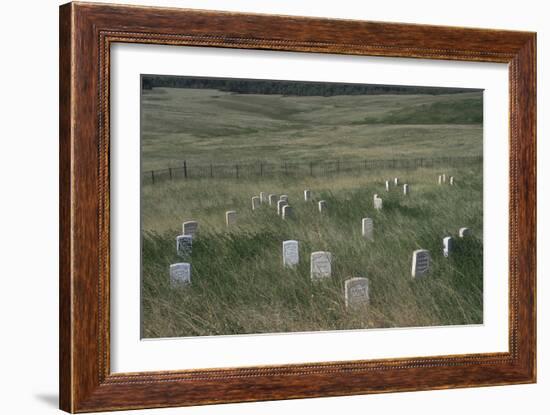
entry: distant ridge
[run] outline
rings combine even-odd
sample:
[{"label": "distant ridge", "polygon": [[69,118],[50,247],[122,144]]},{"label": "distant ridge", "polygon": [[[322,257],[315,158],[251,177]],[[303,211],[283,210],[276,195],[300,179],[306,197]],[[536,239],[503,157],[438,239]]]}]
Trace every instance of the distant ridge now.
[{"label": "distant ridge", "polygon": [[142,75],[142,89],[148,90],[158,87],[200,89],[214,89],[222,91],[244,94],[252,94],[310,96],[365,95],[404,94],[419,94],[436,95],[483,91],[479,89],[434,87],[424,86],[415,86],[367,84],[297,81],[224,78],[196,77],[157,75]]}]

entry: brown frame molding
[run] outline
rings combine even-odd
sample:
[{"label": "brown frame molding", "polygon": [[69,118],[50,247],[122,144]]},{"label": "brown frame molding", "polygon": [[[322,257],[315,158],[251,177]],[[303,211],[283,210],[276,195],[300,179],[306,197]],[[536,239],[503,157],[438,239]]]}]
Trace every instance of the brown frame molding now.
[{"label": "brown frame molding", "polygon": [[[82,412],[327,396],[526,383],[536,382],[536,33],[280,16],[82,3],[68,3],[60,7],[60,408],[69,412]],[[115,42],[294,51],[304,52],[508,63],[510,88],[510,237],[509,352],[413,358],[299,364],[276,366],[137,373],[110,373],[109,312],[109,74],[110,45]]]}]

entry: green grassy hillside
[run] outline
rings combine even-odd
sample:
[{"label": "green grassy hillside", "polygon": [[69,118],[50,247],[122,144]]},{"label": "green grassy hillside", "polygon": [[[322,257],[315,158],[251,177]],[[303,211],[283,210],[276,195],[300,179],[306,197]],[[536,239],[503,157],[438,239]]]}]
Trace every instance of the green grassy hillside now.
[{"label": "green grassy hillside", "polygon": [[[476,92],[441,95],[367,95],[320,97],[238,94],[202,89],[157,88],[143,91],[142,126],[142,171],[180,166],[185,159],[190,165],[258,162],[276,163],[341,160],[341,174],[303,171],[299,174],[239,177],[230,175],[211,178],[143,181],[141,203],[142,227],[142,336],[160,337],[447,325],[476,324],[483,323],[483,246],[482,165],[425,167],[414,169],[344,169],[359,160],[482,156],[482,93]],[[360,276],[370,278],[370,305],[360,309],[346,309],[344,301],[344,279]],[[296,218],[284,221],[273,206],[263,205],[258,211],[251,210],[251,197],[262,192],[289,195]],[[333,253],[333,278],[320,284],[310,282],[309,254],[323,249]],[[181,222],[193,219],[201,223],[190,258],[177,257],[174,238],[181,233]],[[169,283],[169,264],[185,261],[192,263],[192,283],[188,288],[172,289]],[[421,279],[411,279],[412,250],[429,249],[433,258],[431,274]],[[295,270],[282,267],[282,241],[290,239],[300,240],[300,264]],[[385,192],[384,180],[397,176],[412,187],[410,196],[403,195],[401,186]],[[361,235],[361,220],[366,216],[374,219],[374,241],[366,241]],[[449,259],[442,255],[442,237],[454,236],[458,244]],[[443,173],[457,177],[455,186],[437,185],[437,176]],[[225,224],[225,211],[237,210],[238,224],[230,229]],[[459,227],[471,227],[474,235],[467,241],[457,239]],[[383,211],[373,210],[373,196],[376,192],[384,199]],[[324,215],[318,213],[316,200],[327,200],[328,210]],[[303,189],[311,189],[315,201],[303,202]]]},{"label": "green grassy hillside", "polygon": [[471,122],[481,118],[482,93],[478,92],[444,95],[371,95],[318,97],[236,94],[217,91],[169,88],[156,88],[143,91],[142,124],[142,167],[143,171],[181,166],[183,159],[198,164],[244,162],[253,160],[276,161],[286,160],[299,161],[338,159],[344,160],[410,158],[416,157],[477,156],[482,154],[482,125]]}]

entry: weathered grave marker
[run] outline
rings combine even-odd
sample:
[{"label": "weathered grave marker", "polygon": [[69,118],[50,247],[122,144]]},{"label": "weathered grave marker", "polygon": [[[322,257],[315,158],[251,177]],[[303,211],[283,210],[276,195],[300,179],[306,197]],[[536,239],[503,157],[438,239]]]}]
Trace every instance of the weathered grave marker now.
[{"label": "weathered grave marker", "polygon": [[463,227],[459,229],[459,237],[462,238],[468,237],[471,236],[471,229],[466,227]]},{"label": "weathered grave marker", "polygon": [[304,190],[304,201],[310,201],[311,199],[311,191],[309,190]]},{"label": "weathered grave marker", "polygon": [[332,253],[325,251],[311,252],[310,263],[310,272],[312,280],[318,280],[331,277]]},{"label": "weathered grave marker", "polygon": [[283,242],[282,246],[283,248],[283,265],[292,267],[293,266],[298,265],[299,261],[299,242],[295,240],[288,240]]},{"label": "weathered grave marker", "polygon": [[446,183],[446,176],[444,173],[442,176],[442,182],[445,183]]},{"label": "weathered grave marker", "polygon": [[369,240],[373,240],[373,219],[371,218],[363,218],[362,221],[362,236],[367,239]]},{"label": "weathered grave marker", "polygon": [[452,185],[454,185],[454,176],[451,176],[449,180],[449,184]]},{"label": "weathered grave marker", "polygon": [[327,207],[326,202],[325,200],[322,200],[318,202],[318,209],[320,213],[326,212],[325,211]]},{"label": "weathered grave marker", "polygon": [[260,206],[260,198],[257,196],[255,196],[251,198],[252,210],[255,210],[259,208]]},{"label": "weathered grave marker", "polygon": [[233,210],[229,211],[226,211],[226,225],[228,226],[235,225],[237,220],[237,212]]},{"label": "weathered grave marker", "polygon": [[438,185],[441,185],[442,183],[442,177],[440,174],[438,177]]},{"label": "weathered grave marker", "polygon": [[284,194],[280,196],[279,199],[279,200],[283,200],[288,202],[288,195]]},{"label": "weathered grave marker", "polygon": [[381,198],[377,197],[374,200],[374,209],[379,210],[381,210],[383,206],[383,202]]},{"label": "weathered grave marker", "polygon": [[388,193],[390,190],[390,184],[388,180],[386,180],[385,183],[385,188]]},{"label": "weathered grave marker", "polygon": [[192,251],[192,239],[193,239],[191,235],[180,235],[176,237],[176,251],[178,255],[178,256],[183,257],[190,255]]},{"label": "weathered grave marker", "polygon": [[449,236],[444,238],[443,239],[443,253],[445,257],[449,257],[450,253],[452,252],[453,246],[453,238]]},{"label": "weathered grave marker", "polygon": [[198,229],[198,222],[196,221],[187,221],[182,223],[182,234],[187,235],[194,237],[194,236]]},{"label": "weathered grave marker", "polygon": [[429,252],[430,251],[423,249],[413,251],[412,266],[412,277],[414,278],[424,276],[428,273],[430,264],[430,256]]},{"label": "weathered grave marker", "polygon": [[275,205],[277,202],[277,198],[278,198],[276,194],[269,194],[268,198],[269,204],[270,205]]},{"label": "weathered grave marker", "polygon": [[282,217],[283,219],[287,219],[293,217],[294,211],[293,213],[293,209],[290,205],[286,204],[288,205],[283,206],[282,211]]},{"label": "weathered grave marker", "polygon": [[191,283],[191,265],[188,263],[174,263],[176,264],[171,264],[169,269],[170,275],[170,285],[173,287],[183,286]]},{"label": "weathered grave marker", "polygon": [[399,181],[398,177],[395,177],[394,180],[394,185],[397,186],[399,182]]},{"label": "weathered grave marker", "polygon": [[267,194],[264,192],[260,192],[260,202],[261,204],[266,203],[267,203]]},{"label": "weathered grave marker", "polygon": [[404,184],[403,187],[403,193],[404,195],[408,195],[410,190],[410,189],[408,184]]},{"label": "weathered grave marker", "polygon": [[347,308],[365,305],[369,303],[369,282],[367,278],[357,277],[355,278],[350,278],[345,281],[345,304]]},{"label": "weathered grave marker", "polygon": [[288,205],[288,202],[284,200],[279,200],[277,203],[277,211],[278,215],[280,215],[282,214],[282,210],[284,206]]}]

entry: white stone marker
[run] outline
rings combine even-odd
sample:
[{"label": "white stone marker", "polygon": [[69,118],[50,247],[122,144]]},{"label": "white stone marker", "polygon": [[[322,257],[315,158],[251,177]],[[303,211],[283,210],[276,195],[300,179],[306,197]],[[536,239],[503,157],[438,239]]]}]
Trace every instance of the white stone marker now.
[{"label": "white stone marker", "polygon": [[444,173],[442,176],[442,182],[445,183],[446,183],[446,176]]},{"label": "white stone marker", "polygon": [[276,205],[278,198],[279,197],[275,194],[269,194],[268,198],[269,204],[270,205]]},{"label": "white stone marker", "polygon": [[277,211],[278,215],[281,215],[284,206],[288,205],[288,202],[284,200],[279,200],[277,203]]},{"label": "white stone marker", "polygon": [[298,265],[299,261],[299,242],[295,240],[288,240],[283,242],[282,246],[283,252],[283,265],[291,267]]},{"label": "white stone marker", "polygon": [[376,197],[374,200],[374,209],[379,210],[381,210],[383,206],[383,202],[381,198]]},{"label": "white stone marker", "polygon": [[371,218],[363,218],[362,221],[362,236],[367,239],[372,241],[373,239],[373,219]]},{"label": "white stone marker", "polygon": [[350,278],[345,281],[345,302],[346,308],[358,306],[365,305],[369,303],[369,282],[367,278],[358,277],[354,278]]},{"label": "white stone marker", "polygon": [[471,232],[470,228],[464,227],[459,229],[459,237],[462,238],[468,237],[471,236]]},{"label": "white stone marker", "polygon": [[449,256],[453,249],[453,238],[449,236],[450,237],[447,237],[443,238],[443,253],[445,257],[449,257]]},{"label": "white stone marker", "polygon": [[413,251],[412,266],[412,278],[424,276],[428,273],[430,264],[430,255],[429,251],[424,249],[422,249]]},{"label": "white stone marker", "polygon": [[454,176],[451,176],[449,180],[449,184],[452,185],[454,185]]},{"label": "white stone marker", "polygon": [[253,210],[255,210],[259,208],[260,206],[260,198],[261,197],[255,196],[251,198],[252,211]]},{"label": "white stone marker", "polygon": [[331,270],[332,256],[330,252],[324,251],[311,252],[310,265],[311,280],[318,280],[331,277]]},{"label": "white stone marker", "polygon": [[293,208],[289,205],[288,204],[282,207],[282,217],[283,219],[287,219],[293,217]]},{"label": "white stone marker", "polygon": [[399,181],[397,176],[396,178],[395,176],[394,181],[394,185],[397,186]]},{"label": "white stone marker", "polygon": [[187,222],[183,222],[182,229],[182,234],[187,235],[194,236],[198,229],[198,222],[196,221],[185,221]]},{"label": "white stone marker", "polygon": [[442,177],[440,174],[438,177],[438,185],[441,185],[442,183]]},{"label": "white stone marker", "polygon": [[280,196],[279,199],[279,200],[283,200],[287,202],[288,202],[288,195],[284,194]]},{"label": "white stone marker", "polygon": [[260,202],[261,204],[266,203],[267,203],[267,194],[264,192],[260,192]]},{"label": "white stone marker", "polygon": [[237,220],[237,212],[233,210],[229,211],[226,211],[226,225],[228,226],[235,225]]},{"label": "white stone marker", "polygon": [[176,237],[176,249],[178,256],[183,257],[190,255],[192,251],[192,239],[193,239],[191,235],[180,235]]},{"label": "white stone marker", "polygon": [[390,184],[388,180],[386,180],[385,183],[385,188],[388,193],[390,190]]},{"label": "white stone marker", "polygon": [[306,201],[306,202],[311,200],[311,191],[309,190],[304,190],[304,201]]},{"label": "white stone marker", "polygon": [[184,286],[191,283],[191,265],[188,263],[174,263],[176,264],[171,264],[169,269],[170,275],[170,283],[172,287]]},{"label": "white stone marker", "polygon": [[325,211],[327,207],[326,202],[326,201],[322,200],[318,202],[318,209],[320,213],[326,212]]},{"label": "white stone marker", "polygon": [[404,184],[403,187],[403,193],[404,195],[408,195],[410,190],[410,189],[408,184]]}]

